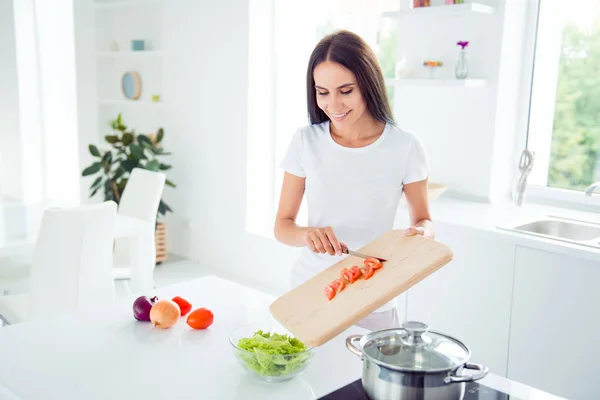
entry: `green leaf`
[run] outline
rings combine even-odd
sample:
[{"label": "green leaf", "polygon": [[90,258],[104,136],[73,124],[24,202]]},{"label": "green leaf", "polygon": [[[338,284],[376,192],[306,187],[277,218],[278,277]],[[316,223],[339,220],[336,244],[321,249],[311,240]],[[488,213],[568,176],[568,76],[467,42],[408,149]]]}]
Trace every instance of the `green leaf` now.
[{"label": "green leaf", "polygon": [[92,175],[96,173],[101,170],[102,164],[99,162],[94,162],[92,165],[83,170],[82,175],[83,176],[87,176]]},{"label": "green leaf", "polygon": [[143,153],[142,148],[138,145],[134,143],[131,143],[129,146],[131,153],[132,157],[137,160],[144,159],[146,158]]},{"label": "green leaf", "polygon": [[111,151],[107,151],[102,158],[102,163],[106,163],[110,164],[112,160],[112,155]]},{"label": "green leaf", "polygon": [[100,186],[103,177],[101,176],[100,176],[96,178],[90,187],[90,190],[98,189],[101,185]]},{"label": "green leaf", "polygon": [[130,173],[138,164],[140,162],[137,160],[132,159],[128,159],[124,161],[123,161],[121,165],[121,166],[125,171]]},{"label": "green leaf", "polygon": [[122,193],[125,188],[128,181],[128,179],[122,179],[117,185],[118,188],[120,193]]},{"label": "green leaf", "polygon": [[120,113],[119,112],[116,120],[117,124],[121,125],[122,123],[122,114]]},{"label": "green leaf", "polygon": [[157,133],[156,142],[157,144],[161,142],[163,140],[164,134],[164,129],[162,128],[160,128]]},{"label": "green leaf", "polygon": [[119,142],[119,140],[118,136],[114,135],[106,135],[105,138],[105,140],[109,143],[113,144],[117,142]]},{"label": "green leaf", "polygon": [[121,140],[124,145],[127,146],[131,144],[133,142],[134,138],[132,134],[130,133],[124,133]]},{"label": "green leaf", "polygon": [[146,169],[148,170],[156,172],[159,171],[160,165],[159,161],[157,160],[153,160],[148,163],[147,162]]},{"label": "green leaf", "polygon": [[152,147],[152,143],[151,140],[145,135],[141,134],[137,136],[138,142],[141,146],[149,147]]},{"label": "green leaf", "polygon": [[92,197],[97,193],[100,188],[100,186],[98,187],[92,191],[92,192],[89,197],[91,198]]},{"label": "green leaf", "polygon": [[88,147],[90,152],[93,156],[100,157],[101,155],[98,149],[95,145],[90,144]]},{"label": "green leaf", "polygon": [[126,171],[123,167],[124,166],[119,166],[117,170],[116,169],[115,173],[113,177],[113,180],[116,181],[123,176]]},{"label": "green leaf", "polygon": [[172,168],[172,166],[171,165],[163,164],[161,162],[160,166],[160,170],[168,170]]},{"label": "green leaf", "polygon": [[161,200],[160,201],[158,211],[161,215],[165,215],[168,212],[172,212],[172,210],[166,203]]},{"label": "green leaf", "polygon": [[166,179],[165,184],[174,188],[176,188],[176,185],[172,182],[170,180]]}]

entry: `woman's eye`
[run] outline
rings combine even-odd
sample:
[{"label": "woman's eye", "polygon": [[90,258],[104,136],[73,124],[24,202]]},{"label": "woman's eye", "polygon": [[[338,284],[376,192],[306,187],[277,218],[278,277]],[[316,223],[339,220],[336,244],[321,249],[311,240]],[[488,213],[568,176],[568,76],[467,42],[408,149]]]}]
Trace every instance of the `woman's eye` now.
[{"label": "woman's eye", "polygon": [[318,92],[318,95],[323,96],[327,95],[329,93],[325,92]]},{"label": "woman's eye", "polygon": [[343,95],[347,95],[351,93],[353,91],[352,89],[350,90],[343,92],[345,91],[341,91],[341,92]]}]

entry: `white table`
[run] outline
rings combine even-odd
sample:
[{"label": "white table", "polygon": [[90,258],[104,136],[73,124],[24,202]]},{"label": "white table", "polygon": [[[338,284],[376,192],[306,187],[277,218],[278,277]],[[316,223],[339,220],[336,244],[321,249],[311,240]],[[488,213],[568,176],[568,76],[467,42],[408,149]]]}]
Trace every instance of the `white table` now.
[{"label": "white table", "polygon": [[[354,333],[366,333],[362,328],[353,327],[319,348],[310,366],[294,380],[283,383],[267,384],[255,380],[240,367],[233,355],[228,339],[231,332],[240,326],[257,320],[270,318],[267,308],[274,298],[261,292],[211,276],[159,289],[155,293],[163,299],[178,295],[190,300],[194,308],[207,307],[216,315],[213,325],[205,331],[194,331],[182,320],[168,330],[153,328],[150,324],[135,321],[130,310],[133,298],[111,303],[98,305],[93,308],[49,317],[45,320],[31,321],[0,329],[0,388],[25,400],[166,399],[205,399],[209,400],[262,399],[315,399],[360,378],[362,362],[347,350],[344,343],[347,335]],[[547,398],[540,392],[495,376],[489,376],[482,382],[489,386],[513,392],[523,399]]]}]

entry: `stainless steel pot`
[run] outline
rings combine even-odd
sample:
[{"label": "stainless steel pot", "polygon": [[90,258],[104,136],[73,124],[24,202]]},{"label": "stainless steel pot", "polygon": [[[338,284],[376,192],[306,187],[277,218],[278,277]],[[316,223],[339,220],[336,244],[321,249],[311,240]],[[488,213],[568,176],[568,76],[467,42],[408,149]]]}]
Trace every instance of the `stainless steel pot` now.
[{"label": "stainless steel pot", "polygon": [[[376,331],[366,335],[351,335],[346,340],[346,347],[363,360],[362,385],[371,400],[399,400],[403,399],[418,400],[459,400],[463,398],[466,382],[478,380],[486,376],[488,372],[488,367],[468,362],[471,353],[468,347],[458,340],[438,332],[430,331],[428,325],[414,321],[408,321],[403,324],[401,328]],[[471,375],[461,375],[465,369],[479,371]]]}]

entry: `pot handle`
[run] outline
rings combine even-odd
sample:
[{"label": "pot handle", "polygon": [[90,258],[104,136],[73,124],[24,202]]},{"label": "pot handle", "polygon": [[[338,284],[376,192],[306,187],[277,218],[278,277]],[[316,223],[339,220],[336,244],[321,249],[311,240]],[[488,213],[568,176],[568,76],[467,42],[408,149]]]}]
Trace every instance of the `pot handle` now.
[{"label": "pot handle", "polygon": [[351,335],[347,337],[346,342],[346,346],[350,352],[351,352],[357,356],[362,359],[363,355],[362,350],[355,345],[354,342],[358,342],[362,337],[362,335]]},{"label": "pot handle", "polygon": [[480,364],[470,363],[466,363],[463,368],[467,369],[481,371],[481,372],[476,374],[470,375],[464,375],[458,376],[453,374],[457,371],[452,371],[449,376],[444,379],[444,382],[448,384],[449,383],[470,382],[478,380],[483,378],[487,375],[489,371],[488,367]]}]

